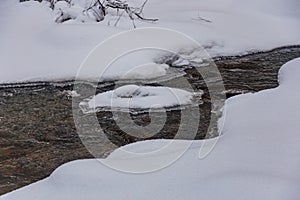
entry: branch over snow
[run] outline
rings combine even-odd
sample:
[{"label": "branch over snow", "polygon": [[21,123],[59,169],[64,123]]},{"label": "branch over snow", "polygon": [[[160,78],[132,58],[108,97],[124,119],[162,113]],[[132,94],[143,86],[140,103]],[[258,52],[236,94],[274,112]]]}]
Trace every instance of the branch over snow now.
[{"label": "branch over snow", "polygon": [[[145,7],[149,0],[144,1],[141,6],[136,7],[129,5],[126,1],[120,0],[87,0],[85,4],[90,4],[89,6],[85,6],[80,12],[76,4],[75,6],[75,1],[71,0],[36,0],[39,1],[46,1],[50,3],[50,8],[57,11],[58,15],[55,21],[58,23],[62,23],[71,19],[75,19],[81,14],[85,15],[86,18],[90,17],[93,21],[94,20],[98,22],[103,21],[108,14],[108,9],[116,10],[117,12],[118,18],[115,23],[115,27],[117,25],[124,13],[126,13],[129,18],[132,22],[135,28],[135,20],[140,20],[142,21],[155,22],[159,20],[155,18],[147,18],[143,16],[143,11]],[[77,10],[74,11],[74,5]],[[28,1],[26,0],[19,0],[22,1]]]}]

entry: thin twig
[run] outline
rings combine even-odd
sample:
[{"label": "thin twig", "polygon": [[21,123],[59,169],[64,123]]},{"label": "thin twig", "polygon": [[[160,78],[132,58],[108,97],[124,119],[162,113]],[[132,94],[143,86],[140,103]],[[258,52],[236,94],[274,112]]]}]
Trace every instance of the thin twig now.
[{"label": "thin twig", "polygon": [[116,27],[121,18],[125,11],[124,9],[123,11],[119,16],[117,20],[114,25]]}]

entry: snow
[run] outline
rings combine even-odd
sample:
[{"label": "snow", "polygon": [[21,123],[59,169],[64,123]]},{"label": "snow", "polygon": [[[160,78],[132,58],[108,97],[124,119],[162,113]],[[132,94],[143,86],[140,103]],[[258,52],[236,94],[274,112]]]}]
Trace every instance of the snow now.
[{"label": "snow", "polygon": [[[74,78],[81,63],[93,47],[99,42],[113,34],[117,33],[118,29],[101,25],[86,24],[84,27],[80,24],[69,25],[71,24],[62,25],[54,23],[54,14],[46,5],[42,5],[37,2],[27,2],[19,4],[13,1],[2,7],[0,13],[4,10],[6,14],[4,14],[0,23],[1,28],[0,35],[0,58],[1,62],[0,67],[1,71],[0,78],[0,82],[21,82],[31,80],[38,80],[69,79]],[[3,24],[5,28],[2,29]]]},{"label": "snow", "polygon": [[151,79],[163,76],[167,74],[167,71],[166,71],[169,67],[169,66],[165,64],[147,63],[149,64],[144,64],[135,68],[128,72],[122,77],[120,78],[129,79]]},{"label": "snow", "polygon": [[[80,10],[88,5],[84,0],[76,0],[73,8],[66,8],[61,2],[54,13],[46,3],[30,2],[17,3],[17,0],[1,0],[0,7],[0,45],[0,82],[16,82],[44,80],[71,79],[75,77],[81,63],[92,49],[98,44],[114,34],[133,29],[132,22],[126,17],[121,18],[117,27],[113,26],[118,18],[112,11],[101,23],[94,23],[91,18],[82,14]],[[160,27],[173,29],[181,32],[193,38],[208,50],[211,56],[223,55],[242,54],[249,51],[264,50],[284,45],[299,44],[300,38],[299,30],[300,24],[299,15],[300,4],[299,0],[200,0],[190,0],[186,1],[174,0],[150,0],[144,10],[144,16],[159,18],[158,23],[136,22],[137,27]],[[55,21],[58,7],[66,9],[71,9],[75,19],[58,25]],[[129,0],[129,5],[142,5],[140,0]],[[146,63],[153,63],[153,55],[144,54],[149,57]],[[115,78],[114,73],[106,78]],[[178,42],[178,46],[185,45]],[[133,59],[128,59],[128,64]],[[95,74],[92,70],[89,74]],[[86,23],[82,23],[83,18]],[[132,68],[136,67],[132,64]],[[120,69],[124,66],[120,65]]]},{"label": "snow", "polygon": [[[136,143],[122,147],[114,152],[105,160],[98,160],[94,159],[73,161],[60,167],[48,178],[8,194],[2,196],[2,200],[49,200],[60,200],[70,199],[74,200],[89,199],[163,199],[209,199],[213,200],[226,199],[236,199],[251,200],[255,199],[290,200],[299,200],[300,193],[299,189],[300,181],[299,169],[300,163],[299,151],[300,147],[299,121],[300,117],[300,94],[297,90],[299,85],[300,67],[300,57],[285,64],[280,70],[279,77],[280,87],[255,93],[242,95],[231,98],[226,101],[227,111],[223,133],[215,147],[206,158],[199,159],[199,149],[206,141],[155,140]],[[173,164],[163,169],[151,173],[137,174],[123,173],[101,164],[106,160],[116,163],[125,168],[134,166],[147,167],[161,162],[180,150],[180,146],[190,142],[191,147]],[[169,148],[158,156],[153,157],[151,153],[169,144],[173,143],[173,148]],[[147,154],[123,154],[124,150],[130,152]],[[127,92],[120,90],[121,95]],[[137,89],[134,85],[129,87]]]},{"label": "snow", "polygon": [[[104,70],[100,79],[107,80],[113,79],[118,80],[130,80],[134,79],[141,80],[146,80],[153,79],[166,76],[172,73],[171,72],[168,65],[164,64],[160,64],[154,63],[151,58],[158,54],[162,54],[163,51],[147,49],[146,50],[134,51],[126,54],[118,58],[110,65]],[[92,70],[88,70],[87,75],[89,75]],[[101,58],[98,54],[97,59],[101,59]],[[105,60],[102,59],[102,64]],[[106,54],[104,57],[108,57]],[[98,64],[96,67],[100,67]],[[102,73],[97,73],[100,74]]]},{"label": "snow", "polygon": [[[67,18],[71,18],[73,20],[80,22],[86,22],[97,21],[97,16],[93,9],[89,10],[86,10],[95,3],[94,2],[93,0],[84,0],[86,1],[78,0],[74,0],[71,5],[64,1],[59,1],[55,4],[54,11],[56,14],[56,21],[61,21]],[[61,12],[63,11],[63,15],[60,14],[62,14]]]},{"label": "snow", "polygon": [[[192,104],[192,99],[196,94],[181,89],[166,87],[138,86],[139,85],[125,85],[110,91],[98,94],[91,99],[87,102],[81,102],[80,105],[83,106],[88,106],[88,108],[94,110],[95,108],[102,107],[123,108],[127,109],[132,108],[146,109],[153,108],[160,108],[171,107],[175,106]],[[197,96],[201,96],[200,92]]]}]

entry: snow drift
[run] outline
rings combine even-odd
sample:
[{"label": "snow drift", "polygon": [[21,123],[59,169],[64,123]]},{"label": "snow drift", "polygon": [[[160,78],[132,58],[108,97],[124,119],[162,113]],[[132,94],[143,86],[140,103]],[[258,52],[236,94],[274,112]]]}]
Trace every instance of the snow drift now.
[{"label": "snow drift", "polygon": [[[0,71],[0,82],[16,82],[42,80],[73,79],[81,63],[91,50],[99,43],[116,33],[126,30],[132,29],[132,21],[125,17],[120,19],[117,28],[113,25],[119,17],[114,15],[107,16],[101,23],[89,22],[83,23],[77,20],[70,20],[62,25],[54,22],[56,17],[55,13],[50,9],[48,4],[32,1],[20,3],[16,0],[1,0],[0,9]],[[190,0],[186,1],[176,0],[167,1],[151,0],[144,9],[144,15],[160,19],[157,23],[136,22],[136,27],[160,27],[172,29],[184,33],[198,41],[201,45],[207,49],[211,56],[239,54],[249,51],[264,50],[284,45],[299,44],[300,38],[300,24],[299,15],[300,3],[296,0],[243,0]],[[127,2],[133,5],[140,5],[141,1],[131,0]],[[148,54],[147,63],[153,62],[153,56]],[[127,65],[131,63],[129,59]],[[84,2],[78,0],[75,2]],[[122,63],[119,68],[123,67]],[[180,46],[185,44],[177,44]]]}]

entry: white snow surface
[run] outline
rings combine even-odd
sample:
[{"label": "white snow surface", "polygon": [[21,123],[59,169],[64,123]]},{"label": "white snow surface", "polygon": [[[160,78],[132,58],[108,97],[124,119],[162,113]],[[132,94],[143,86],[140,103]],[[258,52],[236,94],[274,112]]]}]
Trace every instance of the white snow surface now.
[{"label": "white snow surface", "polygon": [[[84,0],[75,0],[76,5],[72,12],[76,15],[81,15],[78,20],[73,20],[60,24],[55,23],[56,12],[52,11],[47,3],[29,2],[19,3],[15,0],[0,0],[0,82],[16,82],[40,80],[52,80],[74,78],[81,63],[91,50],[98,44],[114,34],[127,30],[133,29],[132,23],[127,17],[121,18],[116,28],[114,24],[118,18],[113,12],[101,22],[97,23],[91,21],[81,22],[85,16],[79,10],[87,6]],[[159,19],[158,23],[136,22],[137,27],[160,27],[173,29],[181,32],[193,38],[209,50],[210,56],[244,53],[248,51],[269,49],[284,45],[299,44],[300,34],[300,13],[300,1],[295,0],[169,0],[150,0],[143,11],[145,16]],[[132,58],[117,66],[120,70],[124,65],[135,66],[131,62]],[[141,5],[142,0],[128,0],[129,5]],[[148,63],[153,62],[153,56],[147,54],[148,58],[142,61]],[[107,78],[114,77],[116,74],[110,74]],[[57,6],[63,8],[64,4]],[[206,21],[199,19],[203,17]],[[184,44],[178,44],[179,47]]]},{"label": "white snow surface", "polygon": [[[181,89],[166,87],[155,87],[147,86],[129,85],[125,85],[110,91],[98,94],[91,99],[87,102],[90,109],[94,109],[98,107],[102,107],[125,108],[139,108],[143,109],[154,108],[159,108],[170,107],[174,106],[191,104],[194,93],[189,92]],[[82,102],[81,105],[85,104],[85,102]]]},{"label": "white snow surface", "polygon": [[[286,64],[280,69],[279,78],[280,86],[274,89],[267,90],[252,94],[245,94],[228,99],[226,103],[227,109],[223,133],[215,147],[209,155],[203,159],[198,158],[200,147],[204,141],[194,141],[190,149],[174,164],[164,169],[149,174],[130,174],[122,173],[104,166],[97,159],[75,161],[61,166],[48,178],[8,194],[1,196],[2,200],[64,200],[68,199],[77,200],[87,199],[91,200],[102,199],[149,199],[153,200],[178,199],[182,200],[189,199],[208,199],[212,200],[229,199],[236,199],[251,200],[255,199],[274,200],[298,200],[300,196],[300,176],[299,172],[300,162],[299,152],[300,148],[300,103],[300,94],[298,90],[300,82],[300,57]],[[140,159],[134,157],[124,158],[121,150],[136,152],[147,152],[167,144],[169,140],[157,140],[136,143],[121,148],[110,154],[117,159],[125,160],[124,164],[139,165],[150,165],[153,163],[145,163]],[[159,157],[163,159],[177,149],[173,148]],[[179,145],[189,141],[173,141]]]}]

